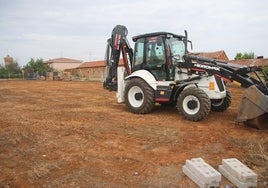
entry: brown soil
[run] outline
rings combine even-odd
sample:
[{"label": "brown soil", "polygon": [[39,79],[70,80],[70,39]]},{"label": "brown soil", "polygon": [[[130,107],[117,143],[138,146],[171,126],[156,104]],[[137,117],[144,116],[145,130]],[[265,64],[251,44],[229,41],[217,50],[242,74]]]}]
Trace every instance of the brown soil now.
[{"label": "brown soil", "polygon": [[[233,96],[232,105],[224,112],[219,113],[211,112],[207,118],[199,122],[188,121],[178,114],[175,108],[169,108],[156,105],[152,113],[145,115],[136,115],[129,112],[124,104],[117,104],[115,93],[103,89],[101,82],[70,82],[36,81],[0,81],[0,187],[128,187],[197,187],[182,171],[182,167],[187,159],[200,157],[217,169],[223,158],[236,158],[248,166],[258,174],[258,187],[266,187],[268,180],[268,131],[255,129],[236,122],[236,116],[243,90],[240,88],[230,87]],[[232,184],[222,176],[221,188]]]}]

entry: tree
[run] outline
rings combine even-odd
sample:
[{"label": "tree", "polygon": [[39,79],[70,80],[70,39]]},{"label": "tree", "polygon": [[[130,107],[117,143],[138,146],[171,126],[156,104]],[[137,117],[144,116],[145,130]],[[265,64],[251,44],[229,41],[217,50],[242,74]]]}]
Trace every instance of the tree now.
[{"label": "tree", "polygon": [[21,68],[17,62],[13,62],[13,63],[6,65],[6,69],[13,74],[21,74]]},{"label": "tree", "polygon": [[239,52],[240,53],[237,53],[234,59],[236,60],[247,59],[254,59],[255,57],[255,56],[254,52],[244,52],[243,54]]},{"label": "tree", "polygon": [[43,60],[44,59],[39,58],[41,59],[34,60],[32,57],[31,59],[23,69],[24,69],[24,74],[26,78],[36,78],[38,76],[45,76],[47,71],[48,72],[53,71],[53,70],[49,65],[44,63]]},{"label": "tree", "polygon": [[264,70],[267,76],[268,76],[268,67],[265,67]]},{"label": "tree", "polygon": [[21,78],[22,76],[22,71],[18,63],[17,62],[13,62],[11,63],[6,65],[5,67],[1,66],[0,67],[0,78]]},{"label": "tree", "polygon": [[8,78],[8,72],[6,68],[0,65],[0,78]]}]

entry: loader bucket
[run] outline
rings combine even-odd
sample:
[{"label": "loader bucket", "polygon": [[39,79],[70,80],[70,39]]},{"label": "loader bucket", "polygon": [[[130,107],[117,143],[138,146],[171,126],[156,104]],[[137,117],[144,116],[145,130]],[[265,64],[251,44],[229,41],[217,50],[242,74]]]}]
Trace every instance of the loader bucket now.
[{"label": "loader bucket", "polygon": [[246,89],[244,92],[238,113],[237,120],[239,122],[243,122],[247,125],[258,129],[268,129],[268,96],[264,95],[257,87],[253,85]]}]

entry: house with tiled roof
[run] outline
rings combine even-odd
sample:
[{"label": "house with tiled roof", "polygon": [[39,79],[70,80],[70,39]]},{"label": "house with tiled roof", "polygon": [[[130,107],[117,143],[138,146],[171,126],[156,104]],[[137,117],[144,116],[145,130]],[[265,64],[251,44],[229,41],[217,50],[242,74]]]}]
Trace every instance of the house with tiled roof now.
[{"label": "house with tiled roof", "polygon": [[209,52],[194,52],[190,54],[194,55],[203,57],[210,58],[223,61],[229,61],[229,59],[224,50],[219,50],[221,51]]},{"label": "house with tiled roof", "polygon": [[56,59],[51,59],[44,61],[44,63],[49,65],[49,66],[55,70],[60,72],[65,70],[66,69],[70,69],[75,68],[81,65],[82,63],[82,61],[80,60],[71,59],[67,58],[54,58]]},{"label": "house with tiled roof", "polygon": [[[104,81],[104,80],[106,76],[106,66],[104,61],[102,60],[100,61],[95,61],[85,62],[83,63],[79,66],[75,68],[70,68],[65,69],[65,72],[67,72],[74,78],[82,79],[87,80],[95,80]],[[218,60],[227,61],[229,60],[225,52],[222,50],[223,51],[211,52],[204,52],[192,53],[192,54],[201,56],[209,58],[218,59]],[[120,59],[119,64],[119,66],[123,66],[123,61],[124,60]]]},{"label": "house with tiled roof", "polygon": [[[93,80],[104,81],[104,80],[106,76],[106,69],[105,62],[102,60],[98,61],[93,61],[81,63],[79,63],[79,66],[72,68],[65,68],[64,71],[67,72],[70,77],[75,78],[87,80]],[[211,58],[219,60],[237,64],[248,66],[253,65],[257,66],[268,67],[268,58],[247,59],[245,60],[230,60],[224,51],[218,51],[216,52],[204,52],[192,53],[192,54],[209,58]],[[120,59],[119,65],[123,67],[123,61],[124,60]]]},{"label": "house with tiled roof", "polygon": [[78,78],[81,78],[89,80],[99,80],[103,81],[105,78],[106,67],[104,62],[103,60],[101,61],[97,61],[85,62],[78,67],[76,69],[76,75],[80,77]]},{"label": "house with tiled roof", "polygon": [[233,63],[246,66],[253,66],[264,67],[268,67],[268,58],[258,58],[256,59],[249,59],[235,60],[229,61],[232,63]]},{"label": "house with tiled roof", "polygon": [[[102,60],[98,61],[94,61],[86,62],[83,63],[79,66],[75,68],[71,69],[65,69],[65,72],[69,72],[73,77],[85,80],[93,80],[104,81],[104,80],[106,77],[106,66],[104,61]],[[124,60],[120,59],[119,63],[119,67],[123,65],[123,61]]]}]

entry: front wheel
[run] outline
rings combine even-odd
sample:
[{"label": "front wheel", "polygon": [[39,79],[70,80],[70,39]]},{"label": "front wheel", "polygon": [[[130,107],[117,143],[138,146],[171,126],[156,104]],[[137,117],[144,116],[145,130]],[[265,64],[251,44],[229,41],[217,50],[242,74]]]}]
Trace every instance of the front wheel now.
[{"label": "front wheel", "polygon": [[227,88],[226,91],[226,97],[222,99],[211,99],[211,110],[217,112],[222,112],[226,110],[231,104],[231,101],[232,99],[230,91]]},{"label": "front wheel", "polygon": [[125,97],[125,102],[128,108],[132,113],[139,114],[146,114],[151,112],[155,104],[154,91],[145,81],[139,78],[132,78],[126,86],[124,95]]},{"label": "front wheel", "polygon": [[207,94],[201,89],[195,87],[191,87],[182,91],[179,95],[177,101],[177,108],[180,114],[181,114],[187,119],[193,121],[199,121],[203,119],[208,115],[210,111],[211,103],[209,98]]}]

